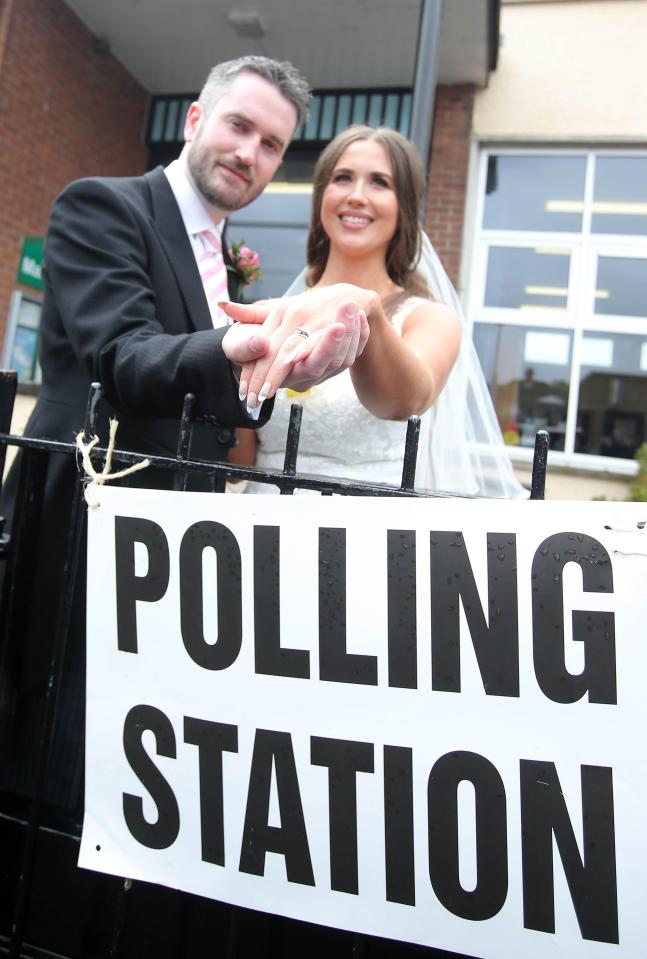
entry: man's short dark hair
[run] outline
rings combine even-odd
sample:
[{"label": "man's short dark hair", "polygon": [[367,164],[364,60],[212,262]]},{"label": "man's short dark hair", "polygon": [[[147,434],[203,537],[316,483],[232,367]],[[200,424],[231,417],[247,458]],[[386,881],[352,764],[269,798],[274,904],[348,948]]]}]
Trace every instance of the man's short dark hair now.
[{"label": "man's short dark hair", "polygon": [[255,73],[277,88],[284,98],[295,106],[298,118],[297,125],[306,121],[308,116],[308,107],[311,97],[311,90],[305,78],[289,61],[278,61],[262,56],[251,55],[221,63],[212,68],[200,93],[198,101],[207,115],[232,82],[242,73]]}]

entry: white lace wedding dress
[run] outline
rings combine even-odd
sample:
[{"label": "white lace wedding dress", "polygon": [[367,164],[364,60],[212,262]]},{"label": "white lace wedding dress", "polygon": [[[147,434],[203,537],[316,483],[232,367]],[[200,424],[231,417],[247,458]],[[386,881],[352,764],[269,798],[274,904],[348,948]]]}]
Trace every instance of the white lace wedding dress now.
[{"label": "white lace wedding dress", "polygon": [[[291,403],[300,402],[303,410],[297,467],[297,472],[400,485],[407,423],[377,418],[358,401],[348,369],[347,370],[304,393],[281,389],[276,398],[274,412],[266,425],[257,431],[258,443],[256,465],[261,468],[282,470]],[[418,306],[429,301],[411,296],[401,304],[389,321],[401,336],[405,318]],[[277,487],[259,483],[249,483],[245,492],[276,493]]]}]

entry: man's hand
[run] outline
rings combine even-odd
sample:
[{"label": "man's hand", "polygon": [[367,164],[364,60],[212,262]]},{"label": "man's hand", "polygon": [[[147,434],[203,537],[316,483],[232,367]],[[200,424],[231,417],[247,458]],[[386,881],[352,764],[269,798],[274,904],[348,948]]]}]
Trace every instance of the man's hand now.
[{"label": "man's hand", "polygon": [[281,385],[303,390],[349,367],[362,352],[368,338],[369,330],[366,314],[356,301],[373,295],[356,287],[340,284],[328,288],[279,300],[261,301],[252,305],[226,303],[220,304],[227,314],[241,323],[263,323],[262,331],[269,336],[270,348],[254,363],[245,363],[240,377],[241,399],[247,399],[248,408],[254,409],[258,402],[274,395]]},{"label": "man's hand", "polygon": [[270,348],[269,337],[262,332],[261,327],[241,324],[235,324],[229,328],[222,341],[222,349],[239,376],[244,364],[252,364],[261,357],[267,354]]}]

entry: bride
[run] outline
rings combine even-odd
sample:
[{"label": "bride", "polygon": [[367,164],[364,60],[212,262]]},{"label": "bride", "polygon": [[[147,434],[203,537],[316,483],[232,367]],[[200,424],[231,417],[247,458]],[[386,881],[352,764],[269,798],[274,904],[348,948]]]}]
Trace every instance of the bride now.
[{"label": "bride", "polygon": [[[456,295],[426,236],[419,230],[418,213],[424,182],[423,166],[413,146],[394,130],[354,126],[341,133],[324,149],[315,168],[312,216],[307,248],[308,268],[287,293],[306,296],[333,284],[350,284],[349,296],[367,315],[371,335],[362,355],[350,369],[301,394],[279,389],[272,419],[259,431],[238,431],[239,444],[230,454],[231,461],[275,469],[282,469],[290,405],[297,400],[304,406],[298,460],[298,472],[400,485],[407,418],[413,414],[423,415],[415,488],[504,497],[524,494],[513,474],[489,396]],[[247,492],[276,492],[276,487],[249,483]],[[300,351],[304,355],[312,345],[305,339]]]}]

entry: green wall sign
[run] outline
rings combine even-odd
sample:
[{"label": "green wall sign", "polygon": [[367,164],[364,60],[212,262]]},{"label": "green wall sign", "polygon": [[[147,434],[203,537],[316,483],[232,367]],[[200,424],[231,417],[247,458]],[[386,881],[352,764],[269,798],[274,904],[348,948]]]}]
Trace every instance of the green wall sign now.
[{"label": "green wall sign", "polygon": [[17,281],[35,288],[39,290],[43,290],[42,271],[44,238],[40,237],[25,237],[23,241],[23,245],[17,273]]}]

